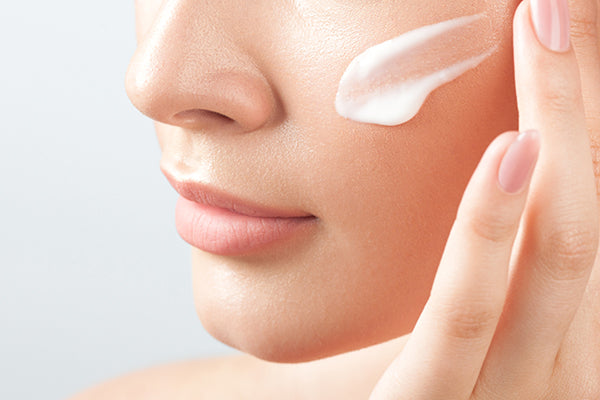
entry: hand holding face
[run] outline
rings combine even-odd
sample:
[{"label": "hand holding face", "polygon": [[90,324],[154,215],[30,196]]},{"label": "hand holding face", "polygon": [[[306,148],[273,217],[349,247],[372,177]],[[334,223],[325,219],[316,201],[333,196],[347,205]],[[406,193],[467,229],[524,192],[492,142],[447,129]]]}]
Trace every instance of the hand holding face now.
[{"label": "hand holding face", "polygon": [[594,265],[598,247],[598,201],[594,169],[600,157],[600,50],[596,23],[600,9],[599,0],[571,0],[571,38],[566,0],[524,0],[514,16],[514,52],[521,135],[511,132],[503,133],[488,147],[466,189],[434,282],[430,297],[404,349],[382,377],[371,396],[371,400],[394,399],[578,399],[600,399],[600,260]]}]

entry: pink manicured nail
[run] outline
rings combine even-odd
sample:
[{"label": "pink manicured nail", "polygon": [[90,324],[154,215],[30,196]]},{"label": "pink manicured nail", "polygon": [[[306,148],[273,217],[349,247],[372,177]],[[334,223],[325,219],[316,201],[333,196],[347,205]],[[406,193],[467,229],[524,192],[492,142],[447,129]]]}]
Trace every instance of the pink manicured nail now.
[{"label": "pink manicured nail", "polygon": [[567,0],[531,0],[531,14],[533,25],[540,42],[551,51],[564,52],[570,48],[570,20]]},{"label": "pink manicured nail", "polygon": [[519,134],[515,140],[510,146],[506,152],[501,162],[498,173],[498,181],[502,189],[508,193],[517,193],[525,186],[528,181],[537,159],[540,147],[540,133],[536,130],[529,130]]}]

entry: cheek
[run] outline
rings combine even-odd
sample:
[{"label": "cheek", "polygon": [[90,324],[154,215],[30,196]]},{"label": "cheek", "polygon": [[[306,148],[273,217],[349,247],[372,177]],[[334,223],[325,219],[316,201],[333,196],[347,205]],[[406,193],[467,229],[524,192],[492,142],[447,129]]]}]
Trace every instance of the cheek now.
[{"label": "cheek", "polygon": [[[304,193],[311,212],[320,218],[320,227],[309,240],[300,240],[265,258],[224,259],[193,250],[194,288],[197,311],[207,330],[223,342],[262,358],[274,361],[305,361],[375,344],[407,333],[411,330],[425,302],[463,190],[485,147],[498,133],[518,127],[513,78],[510,20],[511,11],[504,5],[497,10],[505,29],[499,33],[500,49],[478,68],[432,93],[418,115],[406,124],[392,128],[357,123],[343,119],[335,113],[334,100],[338,82],[349,60],[368,42],[376,41],[369,32],[359,32],[354,24],[337,34],[327,19],[301,29],[290,29],[273,36],[286,43],[297,43],[298,47],[277,45],[270,61],[263,60],[272,85],[280,89],[281,100],[287,106],[289,132],[294,132],[294,142],[285,167],[299,192]],[[372,31],[382,32],[398,28],[382,26]],[[479,6],[465,14],[481,11]]]},{"label": "cheek", "polygon": [[[511,9],[505,4],[495,10],[499,27],[496,31],[497,51],[477,68],[436,90],[429,96],[420,112],[408,123],[393,128],[358,123],[341,118],[334,113],[330,99],[319,101],[307,113],[303,123],[311,129],[303,129],[312,133],[301,137],[310,157],[302,166],[306,176],[306,190],[311,192],[317,215],[323,215],[328,227],[336,232],[333,237],[344,237],[354,250],[377,244],[377,248],[400,246],[406,249],[403,259],[414,253],[423,254],[440,252],[465,186],[485,148],[494,137],[507,130],[516,129],[518,117],[514,87],[512,48]],[[317,81],[313,89],[321,93],[335,93],[338,73],[323,76],[324,82]]]},{"label": "cheek", "polygon": [[307,361],[378,343],[410,332],[425,302],[463,190],[484,149],[494,136],[516,126],[516,109],[510,77],[511,52],[501,52],[478,72],[487,78],[475,74],[433,93],[422,113],[408,124],[393,129],[355,123],[332,117],[324,126],[299,140],[297,156],[291,155],[290,164],[312,205],[310,211],[321,218],[319,230],[308,241],[300,240],[267,257],[241,260],[220,258],[194,250],[194,290],[198,314],[209,332],[225,343],[266,360],[289,362]]}]

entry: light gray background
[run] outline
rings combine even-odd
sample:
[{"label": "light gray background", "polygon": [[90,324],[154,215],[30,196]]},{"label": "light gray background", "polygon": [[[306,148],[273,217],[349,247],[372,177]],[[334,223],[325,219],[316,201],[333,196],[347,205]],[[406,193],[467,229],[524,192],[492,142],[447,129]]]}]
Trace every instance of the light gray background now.
[{"label": "light gray background", "polygon": [[189,246],[178,237],[173,223],[176,194],[159,171],[160,152],[150,121],[137,112],[126,98],[123,83],[127,63],[135,48],[133,1],[32,0],[7,2],[0,11],[0,229],[0,399],[62,399],[94,384],[130,371],[172,361],[232,352],[209,336],[196,318],[192,300]]}]

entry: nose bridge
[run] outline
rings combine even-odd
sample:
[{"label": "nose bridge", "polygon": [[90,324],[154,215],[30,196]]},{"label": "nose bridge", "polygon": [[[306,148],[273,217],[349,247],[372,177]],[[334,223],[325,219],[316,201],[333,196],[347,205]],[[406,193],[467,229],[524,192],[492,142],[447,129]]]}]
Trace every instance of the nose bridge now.
[{"label": "nose bridge", "polygon": [[193,129],[222,129],[247,131],[256,130],[269,121],[275,110],[275,98],[269,83],[249,54],[239,43],[233,35],[238,34],[241,15],[238,10],[237,16],[225,10],[228,1],[219,2],[190,0],[167,0],[163,4],[151,26],[141,40],[128,69],[126,80],[127,92],[133,104],[142,112],[157,121]]}]

